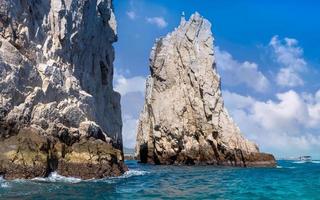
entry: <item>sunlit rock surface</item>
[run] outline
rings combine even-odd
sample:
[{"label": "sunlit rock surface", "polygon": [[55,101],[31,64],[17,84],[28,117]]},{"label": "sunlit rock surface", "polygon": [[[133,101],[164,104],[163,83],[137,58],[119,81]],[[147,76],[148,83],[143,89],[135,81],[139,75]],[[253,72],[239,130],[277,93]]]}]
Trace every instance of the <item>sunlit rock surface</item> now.
[{"label": "sunlit rock surface", "polygon": [[116,23],[111,0],[31,0],[27,1],[7,0],[0,0],[0,174],[8,179],[19,178],[31,178],[39,176],[47,176],[50,172],[55,171],[62,175],[84,178],[96,178],[121,175],[126,169],[123,160],[121,131],[122,127],[120,104],[120,95],[114,91],[112,86],[114,51],[112,44],[117,40],[116,29]]},{"label": "sunlit rock surface", "polygon": [[275,166],[274,156],[268,154],[260,153],[257,145],[249,141],[242,136],[240,130],[230,117],[224,105],[220,87],[220,78],[216,71],[211,23],[196,13],[191,16],[189,22],[182,17],[179,27],[165,37],[158,40],[152,50],[150,58],[150,70],[151,74],[148,78],[146,86],[145,102],[143,110],[140,116],[137,135],[136,157],[143,163],[166,164],[205,164],[239,166]]}]

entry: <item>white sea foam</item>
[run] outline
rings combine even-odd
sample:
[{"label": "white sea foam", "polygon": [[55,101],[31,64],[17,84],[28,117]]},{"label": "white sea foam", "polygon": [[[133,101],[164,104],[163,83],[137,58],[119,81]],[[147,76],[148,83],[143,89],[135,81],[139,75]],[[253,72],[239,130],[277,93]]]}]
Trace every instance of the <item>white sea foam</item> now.
[{"label": "white sea foam", "polygon": [[36,181],[51,182],[60,182],[73,183],[77,183],[82,181],[82,179],[71,177],[67,177],[59,175],[57,172],[52,172],[49,176],[45,178],[40,178],[42,177],[31,179]]},{"label": "white sea foam", "polygon": [[275,168],[282,169],[294,169],[297,168],[293,166],[287,167],[279,166],[279,165]]},{"label": "white sea foam", "polygon": [[11,185],[7,182],[4,182],[0,184],[0,187],[3,188],[9,188],[10,186]]},{"label": "white sea foam", "polygon": [[2,188],[6,188],[10,187],[9,182],[7,182],[3,179],[4,178],[0,176],[0,187]]},{"label": "white sea foam", "polygon": [[[56,172],[52,172],[49,176],[45,178],[41,177],[33,178],[32,181],[47,182],[55,182],[74,183],[78,183],[82,181],[92,182],[90,181],[97,182],[101,181],[106,182],[113,182],[119,179],[124,179],[136,176],[142,176],[151,172],[136,170],[129,170],[122,175],[117,177],[100,179],[96,179],[84,180],[78,178],[72,177],[67,177],[60,175]],[[0,185],[2,188],[9,187],[9,182],[7,182],[2,178],[4,177],[0,177]],[[15,179],[14,182],[28,182],[28,180],[24,179]]]},{"label": "white sea foam", "polygon": [[56,172],[51,173],[48,177],[44,178],[40,178],[42,177],[31,179],[35,181],[52,182],[59,182],[74,183],[78,183],[82,181],[86,181],[89,182],[94,181],[92,182],[101,181],[109,181],[113,182],[113,180],[127,178],[135,176],[141,176],[146,174],[150,172],[145,171],[135,170],[129,170],[122,175],[117,177],[112,178],[96,179],[83,180],[78,178],[61,176]]},{"label": "white sea foam", "polygon": [[303,164],[307,162],[305,161],[295,161],[292,163],[299,164]]},{"label": "white sea foam", "polygon": [[320,164],[320,160],[316,160],[312,161],[294,161],[293,163],[297,164],[301,164],[308,163]]},{"label": "white sea foam", "polygon": [[88,180],[86,181],[93,182],[99,182],[114,183],[123,179],[125,179],[136,176],[142,176],[146,174],[150,173],[150,172],[138,170],[130,170],[126,172],[122,175],[117,177],[111,177],[111,178],[109,177],[101,179],[94,179]]},{"label": "white sea foam", "polygon": [[120,178],[127,178],[135,176],[142,176],[147,174],[151,172],[136,170],[130,170],[126,172],[123,174],[124,175],[117,177]]}]

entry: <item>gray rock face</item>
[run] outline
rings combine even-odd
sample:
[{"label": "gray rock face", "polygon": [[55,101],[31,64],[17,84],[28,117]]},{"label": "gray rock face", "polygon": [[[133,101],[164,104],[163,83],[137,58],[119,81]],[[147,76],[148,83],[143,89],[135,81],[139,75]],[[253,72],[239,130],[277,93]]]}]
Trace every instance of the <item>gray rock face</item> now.
[{"label": "gray rock face", "polygon": [[[77,155],[77,159],[65,159],[66,152],[73,151],[73,147],[79,142],[83,145],[87,141],[91,144],[102,141],[106,144],[111,144],[116,156],[102,163],[102,157],[97,158],[95,163],[98,168],[118,168],[118,175],[124,172],[121,131],[122,127],[120,104],[120,95],[112,90],[114,50],[112,44],[117,40],[116,29],[116,23],[111,0],[31,0],[27,1],[3,0],[0,3],[0,140],[4,141],[23,133],[26,129],[41,138],[47,138],[54,146],[44,151],[43,155],[54,149],[56,145],[62,145],[65,152],[60,155],[56,155],[57,162],[63,163],[63,168],[68,168],[68,164],[75,167],[77,163],[90,163],[92,159]],[[87,176],[88,173],[77,172],[76,176],[88,178],[105,175],[112,175],[111,170],[109,174],[101,172]],[[10,155],[2,151],[0,157],[0,163],[6,162]],[[11,153],[18,151],[21,145],[10,140],[13,146]],[[6,166],[0,166],[0,174],[6,175]],[[57,171],[63,175],[74,175],[65,170]],[[62,169],[58,165],[49,170]],[[86,153],[82,147],[81,152]],[[40,143],[45,143],[39,139]]]},{"label": "gray rock face", "polygon": [[220,86],[220,78],[216,70],[213,45],[213,39],[210,22],[195,13],[187,22],[183,17],[178,28],[165,37],[158,40],[152,50],[150,58],[150,67],[151,75],[147,79],[145,104],[139,122],[137,136],[136,156],[142,162],[161,164],[204,164],[225,165],[244,166],[275,165],[275,161],[272,155],[259,153],[257,145],[249,141],[242,136],[240,130],[229,116],[224,106]]}]

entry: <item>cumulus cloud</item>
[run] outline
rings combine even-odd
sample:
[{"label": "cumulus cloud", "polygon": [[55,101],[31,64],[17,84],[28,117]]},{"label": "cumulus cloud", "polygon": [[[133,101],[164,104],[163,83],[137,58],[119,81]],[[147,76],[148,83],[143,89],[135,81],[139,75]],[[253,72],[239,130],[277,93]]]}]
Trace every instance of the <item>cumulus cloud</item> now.
[{"label": "cumulus cloud", "polygon": [[269,87],[269,81],[258,68],[258,66],[256,63],[247,61],[243,62],[240,62],[234,59],[230,53],[226,51],[222,51],[219,47],[216,47],[215,52],[217,67],[218,70],[221,75],[223,83],[230,86],[240,84],[244,84],[248,87],[252,88],[258,92],[262,92],[266,91]]},{"label": "cumulus cloud", "polygon": [[135,17],[137,17],[135,12],[133,11],[129,11],[127,13],[126,11],[126,15],[130,18],[129,19],[133,20],[137,18]]},{"label": "cumulus cloud", "polygon": [[130,92],[122,96],[121,100],[122,110],[123,128],[122,135],[123,133],[123,138],[124,146],[130,148],[134,148],[136,140],[136,133],[139,116],[140,113],[143,107],[144,99],[144,93],[142,92]]},{"label": "cumulus cloud", "polygon": [[114,78],[114,83],[116,92],[117,90],[121,95],[121,104],[122,110],[123,128],[122,130],[124,146],[130,148],[134,148],[136,139],[136,129],[138,121],[139,115],[143,106],[144,101],[145,81],[145,77],[141,76],[127,77],[122,74],[116,72]]},{"label": "cumulus cloud", "polygon": [[281,67],[276,77],[276,81],[279,86],[294,87],[304,85],[304,82],[301,77],[300,73],[306,70],[307,63],[303,57],[303,49],[298,46],[298,40],[291,38],[285,38],[282,40],[277,36],[273,36],[269,43],[275,57],[276,62],[280,64]]},{"label": "cumulus cloud", "polygon": [[136,131],[137,127],[138,119],[133,117],[130,115],[124,115],[123,118],[123,127],[122,131],[123,135],[123,143],[125,147],[129,148],[133,148],[135,147],[136,139]]},{"label": "cumulus cloud", "polygon": [[160,28],[165,28],[168,24],[164,18],[162,17],[147,17],[146,20],[148,23],[158,26]]},{"label": "cumulus cloud", "polygon": [[146,78],[142,76],[136,76],[128,78],[120,74],[115,74],[114,80],[115,84],[115,90],[119,92],[122,95],[124,95],[131,92],[143,92],[145,89],[145,82]]},{"label": "cumulus cloud", "polygon": [[[227,91],[223,91],[223,95],[225,99],[225,103],[231,114],[246,136],[254,140],[265,150],[273,151],[276,155],[281,156],[289,155],[296,156],[303,154],[315,154],[316,150],[320,148],[320,132],[316,131],[320,129],[320,91],[314,94],[300,94],[292,90],[282,93],[278,93],[275,100],[260,101],[250,96],[245,96]],[[320,154],[314,156],[320,156]]]},{"label": "cumulus cloud", "polygon": [[[257,142],[263,151],[271,152],[278,156],[298,156],[304,154],[320,157],[320,112],[320,90],[315,93],[299,93],[294,90],[289,90],[286,92],[279,93],[267,100],[262,100],[252,96],[246,96],[225,90],[223,93],[225,104],[233,118],[247,137]],[[133,148],[135,144],[137,123],[144,101],[145,77],[141,76],[130,77],[126,75],[115,73],[114,85],[116,91],[120,92],[122,96],[121,100],[123,120],[123,132],[124,146]],[[242,62],[237,60],[229,53],[217,47],[215,52],[217,68],[222,78],[222,83],[226,86],[232,86],[242,84],[249,88],[253,88],[256,92],[263,92],[269,89],[271,86],[270,80],[259,70],[258,64],[247,61]],[[279,86],[286,87],[293,87],[305,84],[300,76],[306,70],[307,64],[303,57],[303,49],[298,46],[298,40],[287,38],[281,40],[276,36],[270,40],[269,46],[272,50],[276,62],[281,66],[276,77],[276,82]],[[162,28],[168,26],[164,19],[156,18],[146,18],[147,22]]]}]

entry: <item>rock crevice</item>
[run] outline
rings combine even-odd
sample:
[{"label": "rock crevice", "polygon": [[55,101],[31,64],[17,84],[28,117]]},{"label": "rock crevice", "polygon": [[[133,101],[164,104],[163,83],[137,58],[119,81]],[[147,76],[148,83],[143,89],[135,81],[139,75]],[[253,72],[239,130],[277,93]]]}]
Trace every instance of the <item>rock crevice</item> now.
[{"label": "rock crevice", "polygon": [[137,136],[136,157],[142,162],[160,164],[206,164],[240,166],[275,166],[274,156],[268,154],[260,153],[257,145],[244,138],[239,129],[229,116],[227,110],[225,109],[220,87],[220,78],[216,70],[213,43],[213,37],[211,31],[211,23],[195,12],[187,22],[183,17],[178,28],[156,42],[150,56],[150,70],[151,74],[148,78],[146,85],[145,104],[139,120]]}]

